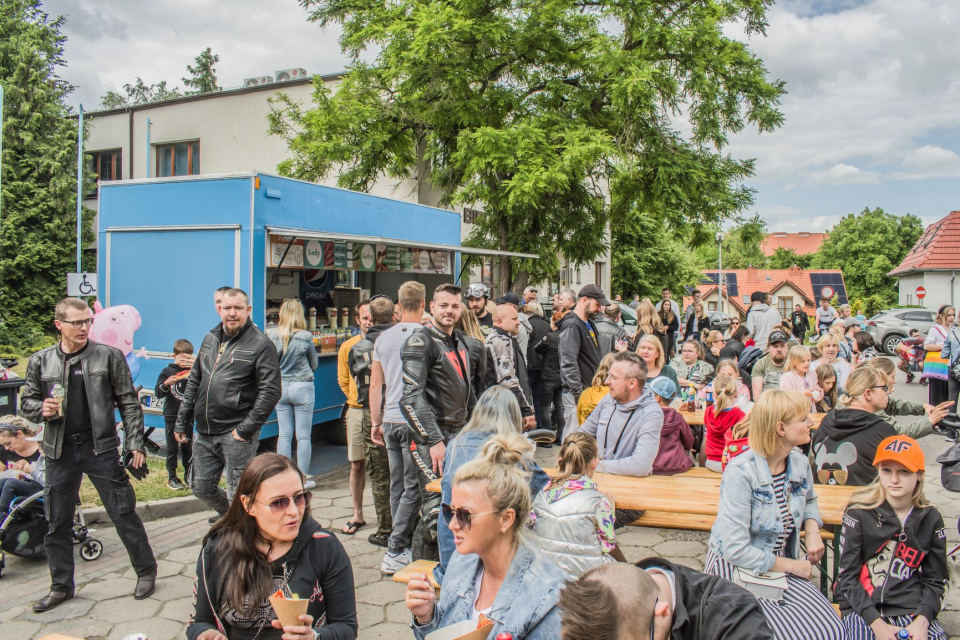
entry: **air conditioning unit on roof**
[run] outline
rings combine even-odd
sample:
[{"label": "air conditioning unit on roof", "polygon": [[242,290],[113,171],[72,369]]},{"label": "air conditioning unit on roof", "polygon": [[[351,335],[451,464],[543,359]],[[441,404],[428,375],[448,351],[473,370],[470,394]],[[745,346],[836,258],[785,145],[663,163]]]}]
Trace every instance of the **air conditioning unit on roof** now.
[{"label": "air conditioning unit on roof", "polygon": [[293,68],[289,69],[277,71],[275,75],[276,82],[284,82],[303,79],[307,77],[307,73],[305,69],[301,68]]},{"label": "air conditioning unit on roof", "polygon": [[254,77],[245,79],[243,83],[243,88],[253,87],[270,84],[274,84],[274,78],[271,76],[263,76],[259,77]]}]

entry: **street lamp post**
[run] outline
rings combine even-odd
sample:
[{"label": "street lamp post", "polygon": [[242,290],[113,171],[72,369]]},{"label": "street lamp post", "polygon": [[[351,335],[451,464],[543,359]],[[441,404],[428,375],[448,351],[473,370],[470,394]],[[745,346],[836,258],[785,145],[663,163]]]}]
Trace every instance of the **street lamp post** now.
[{"label": "street lamp post", "polygon": [[719,269],[718,284],[719,306],[721,313],[724,311],[723,296],[723,282],[722,259],[722,241],[724,236],[722,232],[718,232],[716,235],[716,239],[719,247]]}]

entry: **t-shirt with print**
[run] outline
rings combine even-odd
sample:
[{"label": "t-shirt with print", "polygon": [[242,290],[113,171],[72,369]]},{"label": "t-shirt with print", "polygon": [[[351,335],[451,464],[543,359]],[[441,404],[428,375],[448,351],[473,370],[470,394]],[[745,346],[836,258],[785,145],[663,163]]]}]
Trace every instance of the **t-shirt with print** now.
[{"label": "t-shirt with print", "polygon": [[400,409],[400,401],[403,389],[402,366],[400,355],[401,348],[411,334],[422,327],[420,323],[401,322],[383,332],[378,336],[374,346],[373,357],[374,362],[380,362],[383,369],[386,388],[382,418],[382,422],[397,423],[405,423],[406,421]]},{"label": "t-shirt with print", "polygon": [[595,344],[599,347],[599,344],[592,323],[588,321],[583,321],[586,327],[588,333],[592,339]]},{"label": "t-shirt with print", "polygon": [[83,373],[83,361],[77,358],[90,346],[88,342],[83,348],[73,354],[65,354],[65,362],[69,364],[69,375],[67,387],[65,426],[64,435],[92,434],[92,426],[85,388],[85,383]]},{"label": "t-shirt with print", "polygon": [[769,354],[757,361],[752,370],[752,377],[763,377],[763,391],[780,389],[779,382],[784,370],[785,360],[783,364],[779,365],[774,364]]}]

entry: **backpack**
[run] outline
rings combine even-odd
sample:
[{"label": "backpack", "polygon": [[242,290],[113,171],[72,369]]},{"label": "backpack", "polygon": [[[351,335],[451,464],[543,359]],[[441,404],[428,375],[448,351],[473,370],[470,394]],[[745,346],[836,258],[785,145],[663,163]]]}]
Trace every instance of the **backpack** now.
[{"label": "backpack", "polygon": [[738,360],[738,368],[751,372],[754,365],[764,355],[762,350],[754,346],[747,347],[742,351]]}]

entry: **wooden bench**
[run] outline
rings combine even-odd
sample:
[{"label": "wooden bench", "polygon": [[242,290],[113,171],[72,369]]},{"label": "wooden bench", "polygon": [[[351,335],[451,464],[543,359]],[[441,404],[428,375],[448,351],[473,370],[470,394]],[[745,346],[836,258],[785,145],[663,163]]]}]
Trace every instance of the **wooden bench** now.
[{"label": "wooden bench", "polygon": [[[704,425],[704,410],[701,409],[696,411],[679,411],[680,415],[683,416],[688,425]],[[810,416],[813,422],[813,429],[818,429],[823,418],[827,414],[823,413],[811,413]]]},{"label": "wooden bench", "polygon": [[[700,531],[710,531],[715,521],[715,517],[706,515],[648,511],[629,526]],[[822,530],[821,535],[824,540],[834,541],[834,534],[827,530]],[[805,532],[801,530],[801,537],[805,536]]]},{"label": "wooden bench", "polygon": [[434,588],[439,589],[440,585],[435,580],[433,576],[433,570],[439,563],[436,561],[421,559],[413,562],[394,574],[392,580],[399,583],[409,583],[413,574],[426,574]]}]

